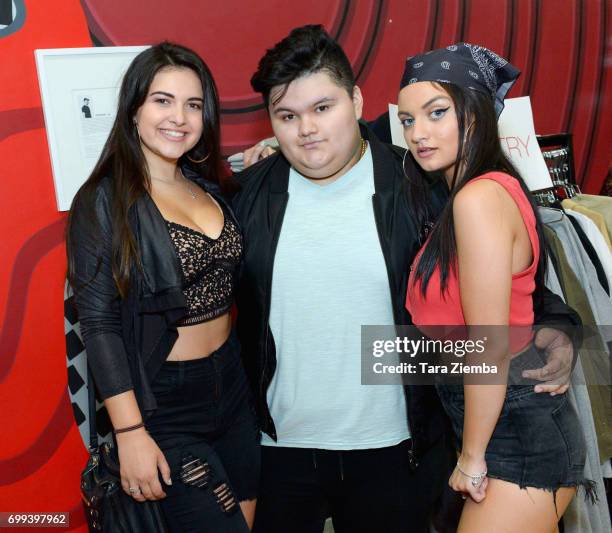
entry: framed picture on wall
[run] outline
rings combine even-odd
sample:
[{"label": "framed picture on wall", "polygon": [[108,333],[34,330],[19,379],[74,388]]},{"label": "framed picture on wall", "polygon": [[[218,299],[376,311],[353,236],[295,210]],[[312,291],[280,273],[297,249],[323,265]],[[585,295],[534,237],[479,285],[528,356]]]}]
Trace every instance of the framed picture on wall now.
[{"label": "framed picture on wall", "polygon": [[104,47],[61,49],[40,49],[35,51],[36,62],[58,210],[65,211],[69,209],[72,199],[95,165],[113,124],[117,106],[117,97],[123,75],[133,58],[148,47],[144,46]]}]

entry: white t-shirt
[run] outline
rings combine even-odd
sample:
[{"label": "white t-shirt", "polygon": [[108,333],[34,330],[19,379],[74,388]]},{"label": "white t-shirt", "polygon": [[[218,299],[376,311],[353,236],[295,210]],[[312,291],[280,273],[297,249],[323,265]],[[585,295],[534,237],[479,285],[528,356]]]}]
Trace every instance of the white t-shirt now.
[{"label": "white t-shirt", "polygon": [[344,175],[332,183],[322,186],[310,181],[291,168],[289,179],[289,198],[275,256],[272,284],[270,324],[276,348],[277,368],[267,394],[268,403],[277,430],[278,442],[263,434],[262,445],[340,450],[390,447],[410,437],[403,388],[397,385],[361,385],[361,325],[392,325],[394,321],[389,282],[375,222],[372,197],[374,193],[373,166],[369,147],[361,160]]}]

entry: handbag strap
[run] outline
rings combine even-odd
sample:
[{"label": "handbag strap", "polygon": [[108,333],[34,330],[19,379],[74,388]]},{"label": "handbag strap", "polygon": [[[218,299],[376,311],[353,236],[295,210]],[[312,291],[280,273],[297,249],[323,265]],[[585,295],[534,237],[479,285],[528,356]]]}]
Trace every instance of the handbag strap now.
[{"label": "handbag strap", "polygon": [[89,425],[89,437],[90,451],[95,451],[98,447],[98,438],[96,422],[96,404],[94,384],[89,365],[87,365],[87,377],[88,399]]}]

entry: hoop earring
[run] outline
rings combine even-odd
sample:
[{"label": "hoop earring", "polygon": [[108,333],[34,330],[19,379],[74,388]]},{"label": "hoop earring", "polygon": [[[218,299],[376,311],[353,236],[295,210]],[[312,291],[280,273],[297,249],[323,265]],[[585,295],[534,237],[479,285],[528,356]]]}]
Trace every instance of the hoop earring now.
[{"label": "hoop earring", "polygon": [[463,142],[464,146],[465,146],[469,138],[474,121],[472,121],[468,126],[464,133],[464,138]]},{"label": "hoop earring", "polygon": [[210,154],[210,153],[203,158],[199,160],[195,160],[190,157],[190,156],[186,154],[187,159],[193,163],[198,164],[203,163],[209,158]]},{"label": "hoop earring", "polygon": [[406,149],[402,161],[402,169],[404,176],[407,180],[409,179],[405,169],[405,160],[407,155],[409,151],[410,150]]}]

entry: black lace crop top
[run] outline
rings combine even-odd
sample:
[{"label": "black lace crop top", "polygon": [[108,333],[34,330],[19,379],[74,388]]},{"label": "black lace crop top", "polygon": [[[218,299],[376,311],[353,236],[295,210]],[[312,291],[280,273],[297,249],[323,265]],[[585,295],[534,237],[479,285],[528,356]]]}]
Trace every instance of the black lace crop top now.
[{"label": "black lace crop top", "polygon": [[183,282],[183,292],[187,301],[188,314],[176,324],[180,326],[195,325],[218,317],[229,311],[233,303],[234,273],[240,261],[243,249],[241,233],[227,212],[224,211],[224,225],[218,239],[213,239],[201,232],[175,222],[165,221],[181,263]]}]

